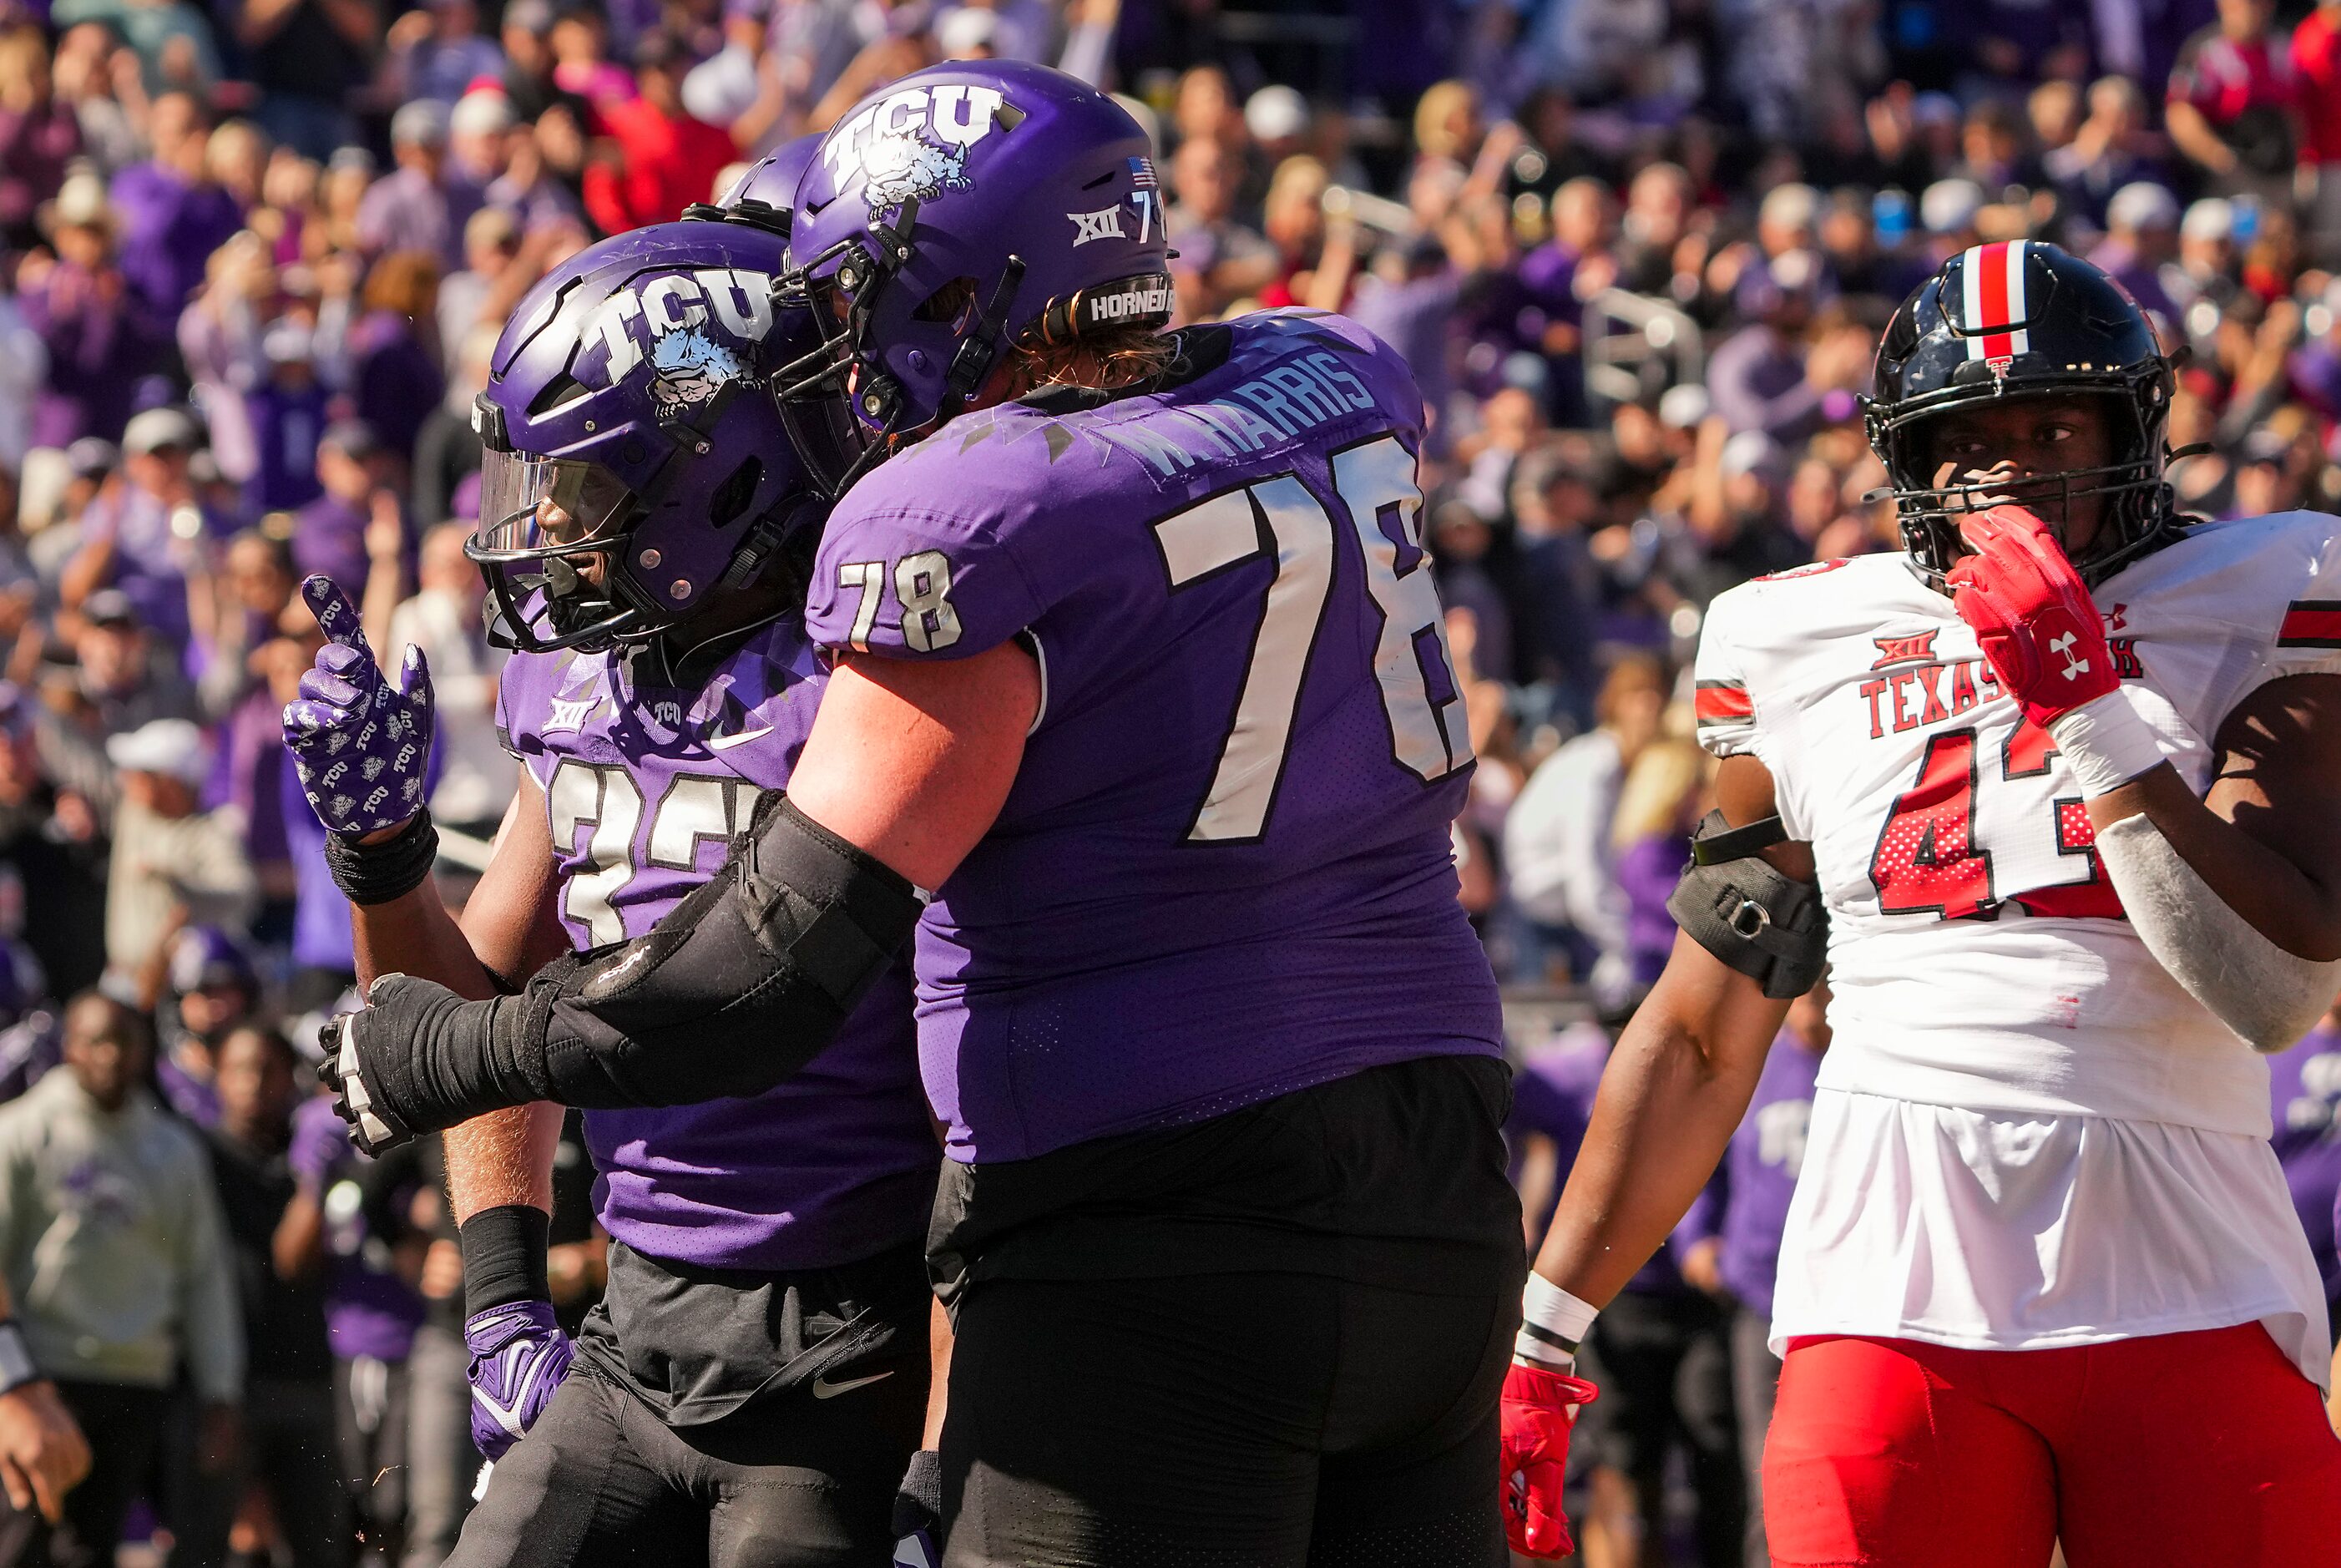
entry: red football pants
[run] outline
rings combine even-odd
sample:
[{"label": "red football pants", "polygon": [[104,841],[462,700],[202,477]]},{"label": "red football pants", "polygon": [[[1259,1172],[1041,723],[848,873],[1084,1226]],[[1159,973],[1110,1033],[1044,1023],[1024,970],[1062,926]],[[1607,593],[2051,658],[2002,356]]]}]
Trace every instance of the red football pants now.
[{"label": "red football pants", "polygon": [[2070,1568],[2183,1562],[2256,1568],[2341,1563],[2341,1444],[2328,1426],[2316,1392],[2256,1322],[2219,1330],[2020,1352],[1955,1349],[1906,1340],[1821,1336],[1793,1341],[1786,1357],[1763,1464],[1765,1523],[1774,1568],[2045,1568],[2053,1541],[2061,1539]]}]

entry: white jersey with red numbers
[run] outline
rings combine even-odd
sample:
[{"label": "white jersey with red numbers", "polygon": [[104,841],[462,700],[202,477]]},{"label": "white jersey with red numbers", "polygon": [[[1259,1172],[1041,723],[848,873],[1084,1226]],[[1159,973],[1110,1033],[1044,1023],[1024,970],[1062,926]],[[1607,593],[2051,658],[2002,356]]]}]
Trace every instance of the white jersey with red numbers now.
[{"label": "white jersey with red numbers", "polygon": [[[1982,1348],[2029,1348],[2263,1322],[2307,1374],[2323,1383],[2330,1351],[2321,1283],[2271,1149],[2266,1064],[2164,971],[2125,919],[2065,760],[2000,688],[1951,603],[1897,553],[1818,564],[1742,584],[1710,606],[1696,670],[1699,740],[1717,755],[1750,754],[1767,764],[1789,836],[1811,843],[1829,916],[1833,1042],[1821,1069],[1807,1157],[1783,1246],[1772,1341],[1820,1333],[1880,1334]],[[2127,699],[2192,787],[2206,789],[2219,724],[2260,684],[2286,674],[2341,672],[2341,518],[2296,513],[2203,526],[2113,576],[2095,590]]]}]

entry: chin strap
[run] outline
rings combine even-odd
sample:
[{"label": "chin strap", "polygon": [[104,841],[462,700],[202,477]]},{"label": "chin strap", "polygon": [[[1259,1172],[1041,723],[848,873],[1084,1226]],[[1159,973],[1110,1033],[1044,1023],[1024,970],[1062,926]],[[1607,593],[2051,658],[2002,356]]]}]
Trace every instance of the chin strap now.
[{"label": "chin strap", "polygon": [[971,335],[960,345],[947,375],[938,422],[956,415],[981,387],[995,364],[1009,311],[1028,266],[1020,255],[1010,255],[1000,281]]}]

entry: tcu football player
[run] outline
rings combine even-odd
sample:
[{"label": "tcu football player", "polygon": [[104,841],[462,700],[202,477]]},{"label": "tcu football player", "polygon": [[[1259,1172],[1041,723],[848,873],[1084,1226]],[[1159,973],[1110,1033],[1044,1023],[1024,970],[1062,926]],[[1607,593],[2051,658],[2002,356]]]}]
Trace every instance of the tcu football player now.
[{"label": "tcu football player", "polygon": [[1764,1463],[1765,1519],[1774,1563],[2036,1568],[2058,1540],[2074,1568],[2167,1560],[2262,1564],[2341,1561],[2341,1453],[2317,1403],[2329,1348],[2322,1286],[2272,1151],[2266,1064],[2325,1011],[2341,972],[2341,522],[2306,512],[2197,526],[2174,514],[2163,472],[2171,372],[2137,306],[2097,269],[2042,243],[1969,248],[1904,305],[1882,338],[1869,434],[1893,478],[1908,553],[1823,563],[1742,585],[1713,603],[1697,658],[1698,734],[1721,761],[1718,800],[1671,906],[1682,929],[1669,964],[1609,1062],[1590,1130],[1539,1260],[1505,1402],[1505,1482],[1517,1545],[1538,1556],[1570,1549],[1559,1496],[1570,1420],[1595,1389],[1573,1376],[1573,1353],[1596,1313],[1679,1217],[1727,1146],[1788,1005],[1828,960],[1834,994],[1805,1156],[1781,1250],[1770,1343],[1787,1357]]},{"label": "tcu football player", "polygon": [[[557,954],[639,937],[722,864],[729,844],[778,805],[827,678],[802,612],[822,512],[792,456],[762,375],[802,315],[774,314],[771,282],[785,260],[781,234],[754,224],[701,220],[649,227],[590,246],[536,285],[503,333],[474,419],[486,447],[475,557],[489,578],[500,636],[518,649],[501,674],[498,724],[520,764],[513,803],[459,927],[428,881],[434,836],[418,788],[432,724],[426,670],[413,650],[396,685],[377,668],[341,592],[317,577],[304,588],[330,640],[286,715],[287,734],[352,901],[362,977],[400,969],[476,997],[509,991]],[[572,1348],[553,1321],[544,1259],[557,1108],[540,1104],[450,1131],[446,1160],[464,1259],[475,1438],[497,1463],[454,1561],[503,1566],[628,1561],[863,1567],[888,1555],[896,1489],[922,1439],[931,1303],[921,1251],[941,1154],[917,1083],[907,964],[872,974],[867,994],[800,1074],[758,1095],[667,1109],[594,1109],[584,1117],[612,1242],[607,1294]]]},{"label": "tcu football player", "polygon": [[471,1004],[417,980],[378,983],[332,1053],[346,1104],[371,1145],[521,1099],[630,1105],[749,1092],[805,1060],[914,924],[923,1076],[950,1144],[928,1251],[958,1328],[941,1448],[946,1564],[1502,1564],[1495,1419],[1524,1270],[1499,1129],[1508,1096],[1494,981],[1459,903],[1449,835],[1473,760],[1420,533],[1419,392],[1397,355],[1339,316],[1278,313],[1163,335],[1171,304],[1157,176],[1145,135],[1111,99],[1043,67],[967,61],[903,77],[839,120],[798,188],[791,282],[829,335],[783,391],[800,447],[850,487],[825,526],[806,619],[837,665],[786,799],[720,876],[642,937],[511,998]]}]

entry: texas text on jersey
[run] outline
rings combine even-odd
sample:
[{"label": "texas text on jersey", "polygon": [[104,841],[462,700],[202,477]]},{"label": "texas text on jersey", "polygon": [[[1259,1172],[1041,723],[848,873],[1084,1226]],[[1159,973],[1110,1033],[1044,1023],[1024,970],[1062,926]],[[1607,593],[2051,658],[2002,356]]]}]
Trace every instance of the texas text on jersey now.
[{"label": "texas text on jersey", "polygon": [[[2080,794],[2054,744],[1999,689],[1971,631],[1901,555],[1874,555],[1760,579],[1727,593],[1712,605],[1698,658],[1698,738],[1717,755],[1754,754],[1768,766],[1789,836],[1810,842],[1829,914],[1833,1043],[1818,1078],[1823,1090],[1988,1113],[2101,1116],[2264,1140],[2269,1132],[2266,1064],[2158,964],[2128,924],[2096,854]],[[1810,1333],[1888,1333],[1967,1343],[2062,1343],[2157,1331],[2224,1303],[2265,1320],[2306,1374],[2322,1383],[2329,1358],[2322,1291],[2273,1160],[2238,1169],[2237,1210],[2207,1212],[2175,1181],[2168,1208],[2144,1207],[2130,1222],[2201,1221],[2178,1236],[2068,1236],[2075,1247],[2127,1249],[2140,1258],[2077,1300],[2044,1288],[1997,1313],[1964,1299],[1978,1261],[2007,1250],[1962,1224],[1936,1233],[1937,1267],[1928,1283],[1836,1265],[1821,1252],[1882,1243],[1893,1205],[1857,1200],[1861,1155],[1828,1143],[1857,1135],[1823,1101],[1784,1258],[1773,1343]],[[2150,724],[2166,757],[2198,794],[2207,787],[2218,724],[2257,685],[2286,675],[2341,671],[2341,640],[2323,603],[2341,593],[2341,519],[2302,513],[2205,525],[2117,573],[2096,590],[2127,703]],[[2124,1293],[2150,1256],[2154,1288]],[[2044,1286],[2080,1264],[2051,1256]],[[1862,1213],[1832,1229],[1838,1205]]]}]

